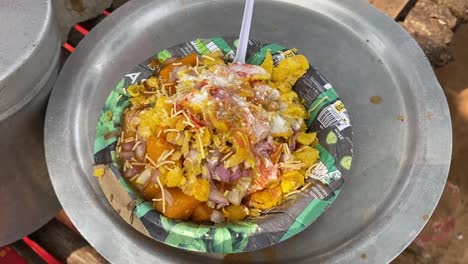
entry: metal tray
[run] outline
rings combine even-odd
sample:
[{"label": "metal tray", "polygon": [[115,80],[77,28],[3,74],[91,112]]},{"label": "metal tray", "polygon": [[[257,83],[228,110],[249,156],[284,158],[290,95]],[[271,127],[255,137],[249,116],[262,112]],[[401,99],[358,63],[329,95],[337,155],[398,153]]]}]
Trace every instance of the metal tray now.
[{"label": "metal tray", "polygon": [[0,165],[1,169],[0,174],[0,246],[11,243],[33,232],[52,219],[60,209],[60,205],[56,197],[48,176],[44,152],[43,136],[45,110],[48,97],[57,76],[59,68],[60,42],[60,33],[52,9],[52,4],[50,0],[8,0],[0,2],[0,18],[2,25],[0,32]]},{"label": "metal tray", "polygon": [[[224,35],[235,35],[239,29],[243,3],[237,0],[205,0],[191,1],[133,0],[107,18],[86,37],[69,59],[58,78],[48,109],[46,125],[46,155],[53,184],[60,201],[73,222],[88,241],[112,263],[154,262],[159,263],[274,262],[319,263],[387,263],[399,254],[416,236],[437,204],[447,177],[451,153],[451,124],[446,100],[426,58],[412,38],[394,22],[362,0],[257,0],[251,37],[299,48],[336,88],[347,107],[353,121],[355,156],[351,174],[340,196],[325,214],[309,228],[290,240],[262,250],[237,255],[214,255],[190,253],[152,241],[125,223],[109,204],[92,173],[94,128],[106,97],[125,72],[157,51],[194,38]],[[377,95],[379,100],[369,100]]]}]

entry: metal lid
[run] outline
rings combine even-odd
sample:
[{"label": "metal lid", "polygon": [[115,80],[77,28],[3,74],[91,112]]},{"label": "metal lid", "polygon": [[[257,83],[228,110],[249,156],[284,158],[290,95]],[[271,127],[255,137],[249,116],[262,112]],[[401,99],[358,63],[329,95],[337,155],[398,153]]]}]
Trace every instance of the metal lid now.
[{"label": "metal lid", "polygon": [[13,114],[34,97],[44,85],[51,73],[50,69],[50,65],[54,63],[58,49],[59,39],[55,23],[51,16],[52,14],[52,8],[50,0],[2,0],[0,3],[0,15],[2,22],[2,26],[0,32],[0,120],[7,118]]},{"label": "metal lid", "polygon": [[53,15],[51,0],[0,0],[0,16],[2,24],[0,30],[0,166],[2,170],[0,174],[0,246],[11,243],[34,231],[54,217],[60,208],[48,176],[44,157],[43,138],[43,130],[44,110],[48,95],[55,81],[59,66],[60,44],[60,34]]}]

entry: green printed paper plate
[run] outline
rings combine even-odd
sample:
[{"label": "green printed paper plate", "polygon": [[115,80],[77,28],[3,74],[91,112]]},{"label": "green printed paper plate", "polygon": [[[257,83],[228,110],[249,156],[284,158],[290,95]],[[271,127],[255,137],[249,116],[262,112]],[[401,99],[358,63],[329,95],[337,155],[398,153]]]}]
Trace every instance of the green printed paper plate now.
[{"label": "green printed paper plate", "polygon": [[[116,147],[124,110],[129,104],[129,98],[123,89],[148,78],[154,73],[150,63],[154,59],[164,61],[174,57],[183,57],[194,52],[204,54],[219,50],[223,53],[226,60],[232,61],[237,41],[234,37],[223,38],[199,39],[164,50],[137,66],[120,80],[107,99],[97,125],[94,147],[95,165],[105,165],[105,174],[98,180],[109,201],[118,214],[128,223],[143,234],[168,245],[193,251],[215,253],[235,253],[256,250],[281,242],[301,232],[317,219],[337,197],[349,172],[352,161],[352,130],[349,118],[345,107],[330,83],[313,66],[297,83],[294,88],[311,114],[307,124],[310,131],[317,132],[320,144],[316,147],[320,153],[320,160],[309,179],[315,179],[312,187],[296,195],[296,199],[288,200],[259,218],[232,223],[228,222],[214,225],[205,225],[173,220],[162,215],[152,207],[152,203],[144,200],[133,190],[119,170],[120,166],[116,158]],[[268,49],[273,54],[274,62],[278,63],[287,49],[281,45],[252,40],[249,43],[247,64],[262,64]]]}]

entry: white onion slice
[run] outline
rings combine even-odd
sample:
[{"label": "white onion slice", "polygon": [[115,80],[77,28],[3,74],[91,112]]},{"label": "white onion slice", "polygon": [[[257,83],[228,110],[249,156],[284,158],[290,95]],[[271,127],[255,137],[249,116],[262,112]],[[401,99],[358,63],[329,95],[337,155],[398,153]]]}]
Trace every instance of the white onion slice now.
[{"label": "white onion slice", "polygon": [[240,191],[236,189],[234,189],[230,191],[229,190],[226,196],[227,200],[232,204],[236,205],[240,205],[242,199]]},{"label": "white onion slice", "polygon": [[139,175],[136,181],[137,184],[144,185],[149,181],[152,175],[152,171],[151,168],[147,168]]},{"label": "white onion slice", "polygon": [[214,210],[211,215],[210,220],[215,223],[220,223],[224,222],[224,217],[222,213],[216,210]]}]

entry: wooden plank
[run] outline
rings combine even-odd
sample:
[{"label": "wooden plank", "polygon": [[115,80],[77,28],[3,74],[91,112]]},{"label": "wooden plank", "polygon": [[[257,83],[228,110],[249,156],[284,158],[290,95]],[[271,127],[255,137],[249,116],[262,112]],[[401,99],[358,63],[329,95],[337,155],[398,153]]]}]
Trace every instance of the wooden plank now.
[{"label": "wooden plank", "polygon": [[397,19],[398,17],[412,1],[410,0],[369,0],[369,4],[370,3],[390,17],[394,19]]},{"label": "wooden plank", "polygon": [[86,240],[77,233],[73,231],[59,221],[55,219],[28,237],[40,245],[51,254],[64,263],[71,264],[107,264],[108,262],[93,248],[88,244]]}]

